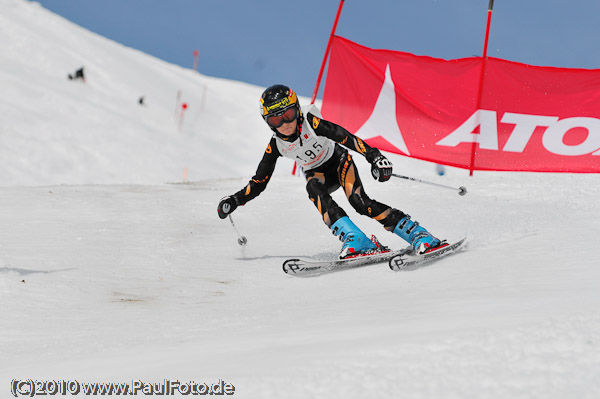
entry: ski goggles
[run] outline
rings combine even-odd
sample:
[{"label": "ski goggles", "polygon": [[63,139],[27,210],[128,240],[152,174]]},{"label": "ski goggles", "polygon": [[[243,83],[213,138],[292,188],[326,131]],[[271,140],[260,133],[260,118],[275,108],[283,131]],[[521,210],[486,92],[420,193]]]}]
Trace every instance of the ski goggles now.
[{"label": "ski goggles", "polygon": [[269,126],[276,129],[280,127],[285,123],[289,123],[292,122],[298,118],[298,107],[294,106],[287,109],[271,115],[266,116],[265,120]]}]

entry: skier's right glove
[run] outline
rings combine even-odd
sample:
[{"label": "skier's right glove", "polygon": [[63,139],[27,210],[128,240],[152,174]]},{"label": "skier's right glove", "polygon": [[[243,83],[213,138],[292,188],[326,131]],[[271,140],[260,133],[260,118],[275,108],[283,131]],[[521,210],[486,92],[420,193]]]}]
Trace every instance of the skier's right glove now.
[{"label": "skier's right glove", "polygon": [[228,196],[221,199],[218,206],[218,214],[221,219],[225,218],[235,210],[238,206],[238,202],[235,196]]}]

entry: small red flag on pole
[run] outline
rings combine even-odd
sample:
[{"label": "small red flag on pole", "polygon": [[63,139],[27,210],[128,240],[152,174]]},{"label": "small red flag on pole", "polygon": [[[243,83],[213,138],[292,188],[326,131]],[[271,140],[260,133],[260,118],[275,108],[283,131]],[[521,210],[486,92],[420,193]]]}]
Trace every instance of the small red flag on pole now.
[{"label": "small red flag on pole", "polygon": [[183,102],[181,106],[181,110],[179,122],[179,129],[181,132],[184,116],[184,114],[188,107],[187,103]]},{"label": "small red flag on pole", "polygon": [[194,50],[193,55],[194,55],[194,59],[193,68],[196,72],[197,71],[198,65],[198,60],[199,52],[198,50]]}]

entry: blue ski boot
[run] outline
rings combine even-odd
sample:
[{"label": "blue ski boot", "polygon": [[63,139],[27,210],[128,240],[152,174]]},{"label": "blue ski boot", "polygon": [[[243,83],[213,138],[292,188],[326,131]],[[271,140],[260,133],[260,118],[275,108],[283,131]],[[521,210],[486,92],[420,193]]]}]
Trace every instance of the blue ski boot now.
[{"label": "blue ski boot", "polygon": [[398,223],[394,229],[393,232],[409,243],[410,243],[416,253],[421,254],[439,246],[443,243],[431,234],[424,228],[420,226],[418,222],[411,220],[409,215],[405,215]]},{"label": "blue ski boot", "polygon": [[377,250],[377,247],[346,215],[336,221],[331,227],[332,233],[340,238],[343,244],[339,257],[341,259],[352,257],[372,251]]}]

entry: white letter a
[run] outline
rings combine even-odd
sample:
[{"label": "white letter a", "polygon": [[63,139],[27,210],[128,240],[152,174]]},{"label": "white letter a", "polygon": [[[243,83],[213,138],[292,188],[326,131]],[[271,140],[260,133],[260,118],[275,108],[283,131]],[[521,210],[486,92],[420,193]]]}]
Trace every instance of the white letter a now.
[{"label": "white letter a", "polygon": [[[497,115],[495,111],[483,110],[477,110],[472,116],[453,132],[435,144],[445,146],[454,147],[462,143],[469,143],[478,142],[481,149],[498,150]],[[472,133],[479,125],[481,133]]]}]

